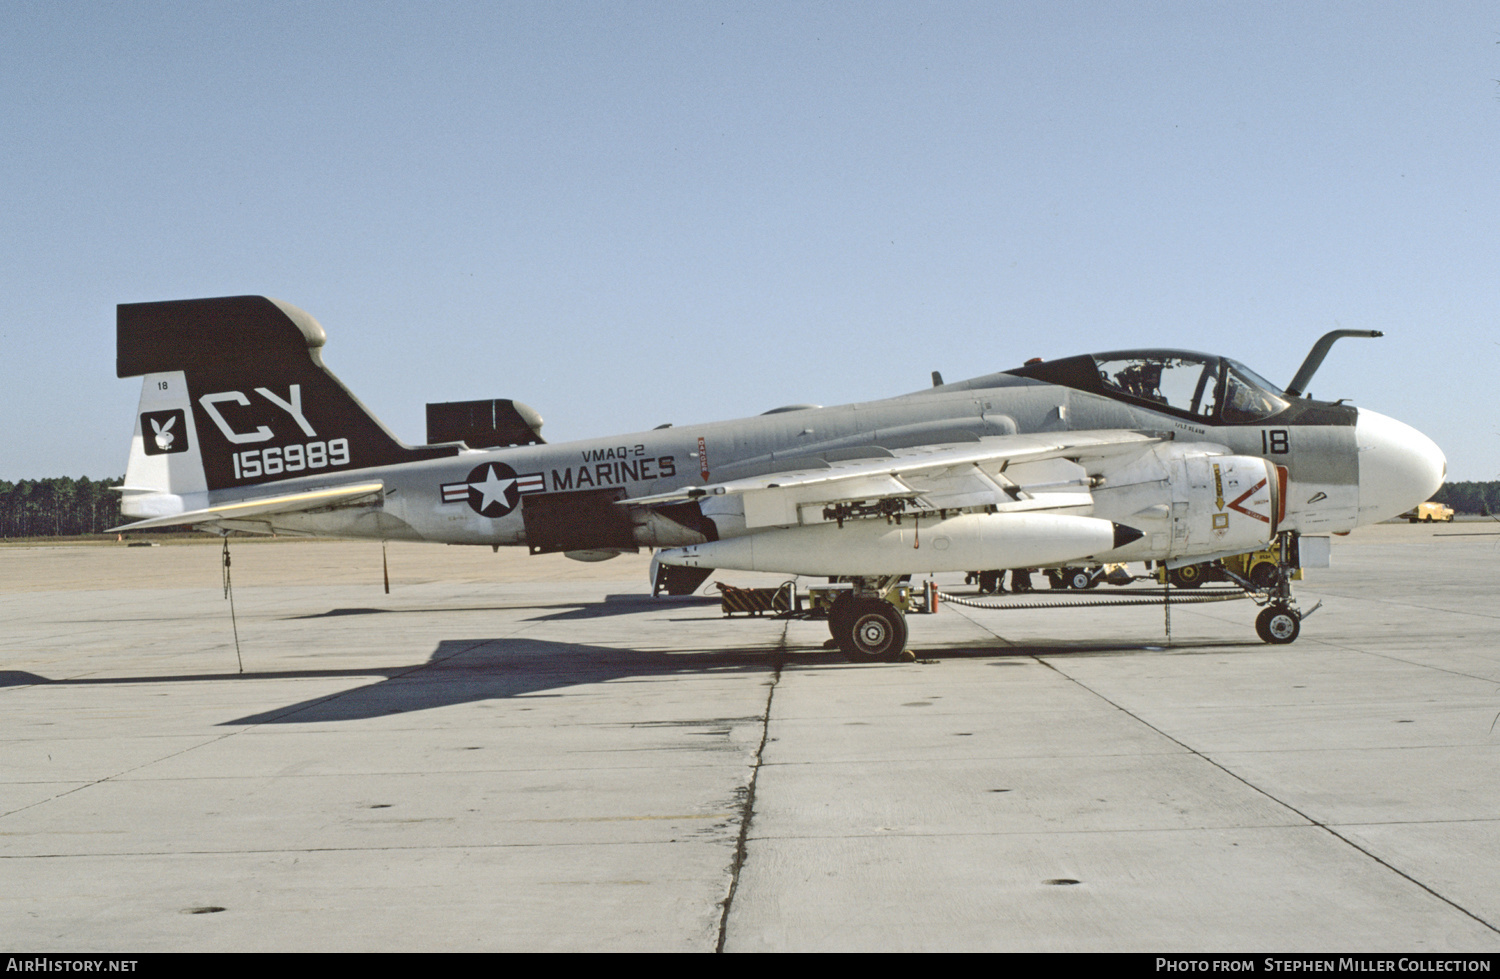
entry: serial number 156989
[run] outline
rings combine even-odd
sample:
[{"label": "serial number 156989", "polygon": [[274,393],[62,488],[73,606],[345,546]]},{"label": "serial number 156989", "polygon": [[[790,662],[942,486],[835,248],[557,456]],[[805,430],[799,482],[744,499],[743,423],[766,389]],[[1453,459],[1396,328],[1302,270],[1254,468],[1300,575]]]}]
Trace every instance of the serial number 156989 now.
[{"label": "serial number 156989", "polygon": [[251,478],[349,465],[350,457],[348,438],[339,438],[324,442],[320,441],[261,449],[244,450],[233,455],[235,479]]}]

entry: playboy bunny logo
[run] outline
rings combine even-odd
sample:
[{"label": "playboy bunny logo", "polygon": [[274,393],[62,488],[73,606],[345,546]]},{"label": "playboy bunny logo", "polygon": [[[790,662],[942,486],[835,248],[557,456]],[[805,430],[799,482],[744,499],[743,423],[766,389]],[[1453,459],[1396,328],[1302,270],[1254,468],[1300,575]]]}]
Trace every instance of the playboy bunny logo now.
[{"label": "playboy bunny logo", "polygon": [[146,456],[186,452],[189,448],[183,409],[164,410],[141,414],[141,429],[143,445]]},{"label": "playboy bunny logo", "polygon": [[177,419],[174,417],[167,420],[164,426],[154,419],[150,420],[155,434],[156,446],[163,452],[170,452],[175,436],[172,431]]}]

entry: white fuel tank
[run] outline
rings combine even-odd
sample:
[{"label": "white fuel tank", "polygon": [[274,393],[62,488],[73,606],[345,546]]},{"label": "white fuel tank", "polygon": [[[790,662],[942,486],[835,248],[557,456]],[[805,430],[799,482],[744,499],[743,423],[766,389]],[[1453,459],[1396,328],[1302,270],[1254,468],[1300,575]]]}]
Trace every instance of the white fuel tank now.
[{"label": "white fuel tank", "polygon": [[846,521],[842,528],[833,523],[764,531],[734,538],[663,550],[657,556],[661,563],[680,566],[815,575],[867,576],[1046,566],[1075,562],[1125,545],[1141,536],[1135,529],[1094,517],[1022,512],[990,514],[972,513],[952,516],[945,520],[904,518],[899,525],[880,518]]}]

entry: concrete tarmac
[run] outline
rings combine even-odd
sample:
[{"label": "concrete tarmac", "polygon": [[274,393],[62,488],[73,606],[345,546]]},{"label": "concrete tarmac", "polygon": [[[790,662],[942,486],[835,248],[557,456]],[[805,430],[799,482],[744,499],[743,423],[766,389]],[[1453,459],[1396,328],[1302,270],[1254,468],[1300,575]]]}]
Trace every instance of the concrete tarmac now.
[{"label": "concrete tarmac", "polygon": [[[1250,602],[1173,607],[1168,643],[1161,608],[1025,611],[958,608],[909,619],[916,664],[853,664],[823,649],[824,622],[723,618],[714,600],[650,600],[641,556],[592,565],[489,549],[391,544],[391,594],[383,593],[379,543],[234,541],[232,626],[216,544],[0,546],[0,944],[6,951],[675,950],[891,950],[1500,952],[1500,607],[1495,603],[1500,524],[1439,527],[1378,526],[1335,541],[1332,569],[1312,571],[1297,590],[1304,608],[1324,602],[1289,647],[1259,643]],[[748,585],[765,577],[727,572],[721,580]]]}]

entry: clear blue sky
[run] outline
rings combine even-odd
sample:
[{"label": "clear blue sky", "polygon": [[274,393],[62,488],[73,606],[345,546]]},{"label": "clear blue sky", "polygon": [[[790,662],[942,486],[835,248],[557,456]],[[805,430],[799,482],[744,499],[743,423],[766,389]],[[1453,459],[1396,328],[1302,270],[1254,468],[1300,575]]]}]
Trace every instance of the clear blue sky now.
[{"label": "clear blue sky", "polygon": [[425,402],[509,396],[538,408],[551,441],[747,415],[790,402],[844,403],[922,389],[935,368],[951,380],[1091,350],[1158,345],[1223,352],[1286,384],[1317,335],[1341,327],[1388,334],[1337,345],[1311,389],[1401,418],[1439,441],[1454,479],[1500,479],[1500,7],[1491,2],[1215,3],[742,3],[4,2],[0,2],[0,258],[0,478],[122,474],[140,381],[114,378],[115,303],[265,293],[305,308],[329,331],[324,360],[402,438],[423,441]]}]

